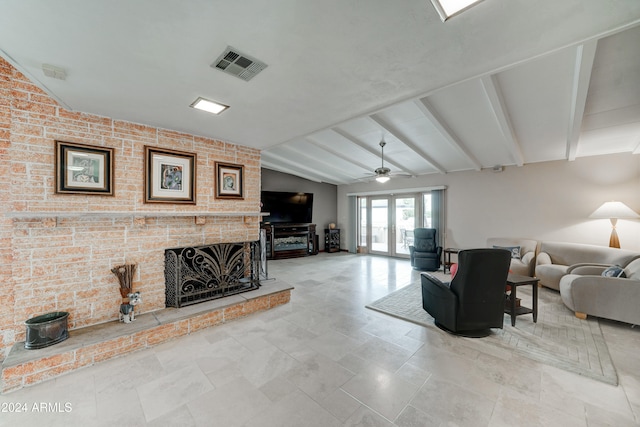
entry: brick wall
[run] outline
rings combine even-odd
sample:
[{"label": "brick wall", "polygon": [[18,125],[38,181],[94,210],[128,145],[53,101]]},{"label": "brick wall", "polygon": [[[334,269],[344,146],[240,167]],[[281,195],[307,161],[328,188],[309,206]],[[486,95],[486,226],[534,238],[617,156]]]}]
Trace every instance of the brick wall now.
[{"label": "brick wall", "polygon": [[[3,350],[14,344],[15,339],[14,312],[14,281],[11,273],[13,260],[12,249],[12,221],[0,214],[0,332],[0,350]],[[11,76],[14,71],[7,63],[0,59],[0,163],[11,175],[10,146],[11,111]],[[2,185],[0,189],[0,205],[1,213],[4,213],[11,202],[11,185]],[[0,358],[3,358],[4,351],[0,351]]]},{"label": "brick wall", "polygon": [[[139,263],[132,288],[143,293],[142,312],[164,308],[164,248],[258,239],[259,217],[205,216],[195,223],[194,216],[215,212],[258,212],[260,196],[260,155],[259,150],[192,135],[65,110],[0,57],[0,159],[5,171],[5,184],[0,187],[0,240],[2,247],[0,269],[0,359],[5,357],[13,343],[24,340],[24,321],[33,316],[52,311],[68,311],[70,329],[117,319],[120,301],[117,278],[109,271],[113,266],[124,263]],[[55,194],[54,153],[55,140],[80,143],[113,148],[115,160],[115,196]],[[197,205],[144,204],[144,145],[197,153]],[[244,200],[215,200],[215,161],[244,164]],[[81,216],[7,217],[18,212],[40,213],[61,211],[87,213]],[[139,216],[136,211],[170,213],[195,212],[193,216]],[[127,212],[132,215],[94,216],[90,213],[101,211]]]}]

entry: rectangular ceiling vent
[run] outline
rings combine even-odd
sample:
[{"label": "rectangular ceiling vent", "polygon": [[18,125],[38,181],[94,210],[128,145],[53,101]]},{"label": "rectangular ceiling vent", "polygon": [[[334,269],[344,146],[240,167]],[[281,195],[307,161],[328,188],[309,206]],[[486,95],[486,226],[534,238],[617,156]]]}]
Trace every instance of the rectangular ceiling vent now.
[{"label": "rectangular ceiling vent", "polygon": [[267,64],[241,52],[229,46],[225,50],[211,65],[212,68],[218,69],[246,81],[250,80],[256,75],[267,67]]}]

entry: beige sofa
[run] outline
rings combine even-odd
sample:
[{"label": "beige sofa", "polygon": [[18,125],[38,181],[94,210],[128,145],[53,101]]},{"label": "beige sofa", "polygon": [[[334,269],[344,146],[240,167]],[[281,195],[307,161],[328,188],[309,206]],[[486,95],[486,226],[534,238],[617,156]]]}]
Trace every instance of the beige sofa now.
[{"label": "beige sofa", "polygon": [[567,274],[593,274],[593,268],[606,267],[613,265],[626,266],[634,259],[640,257],[640,253],[621,249],[585,244],[542,241],[536,258],[535,273],[541,285],[560,291],[560,280]]},{"label": "beige sofa", "polygon": [[491,248],[496,247],[513,249],[513,252],[517,252],[517,254],[512,254],[510,269],[511,273],[527,276],[533,276],[535,267],[535,257],[538,241],[530,239],[514,238],[489,238],[487,241],[487,247]]},{"label": "beige sofa", "polygon": [[615,277],[605,277],[601,275],[605,267],[586,267],[583,272],[590,270],[590,275],[569,274],[562,277],[559,284],[561,297],[565,305],[575,313],[577,317],[583,319],[590,315],[635,324],[640,324],[640,269],[640,259],[636,258],[623,269],[627,278]]}]

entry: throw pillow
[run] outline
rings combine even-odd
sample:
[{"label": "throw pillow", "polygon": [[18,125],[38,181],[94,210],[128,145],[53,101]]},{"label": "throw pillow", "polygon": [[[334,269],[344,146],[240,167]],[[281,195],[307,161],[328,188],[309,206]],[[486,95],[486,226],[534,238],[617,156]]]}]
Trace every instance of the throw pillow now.
[{"label": "throw pillow", "polygon": [[511,258],[514,259],[521,259],[521,257],[520,253],[521,247],[519,246],[500,246],[494,245],[493,248],[500,249],[505,249],[510,251],[511,253]]},{"label": "throw pillow", "polygon": [[616,277],[625,278],[626,276],[624,271],[621,266],[617,265],[616,265],[609,267],[603,271],[601,275],[604,277]]},{"label": "throw pillow", "polygon": [[452,279],[454,278],[456,274],[458,269],[458,264],[456,263],[454,263],[450,265],[451,280]]}]

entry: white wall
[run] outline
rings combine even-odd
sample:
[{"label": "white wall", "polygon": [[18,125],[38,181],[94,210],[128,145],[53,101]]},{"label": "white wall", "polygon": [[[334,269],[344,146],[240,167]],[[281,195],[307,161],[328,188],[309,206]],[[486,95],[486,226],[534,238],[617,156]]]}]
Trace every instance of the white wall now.
[{"label": "white wall", "polygon": [[[386,184],[372,183],[338,186],[338,222],[344,226],[348,226],[347,194],[388,189],[390,193],[398,189],[445,185],[446,227],[446,246],[467,248],[484,246],[488,237],[522,237],[545,240],[576,242],[608,246],[611,229],[610,221],[605,219],[588,219],[589,215],[604,202],[614,200],[622,201],[635,211],[640,213],[640,156],[628,154],[611,155],[580,158],[574,161],[557,161],[507,167],[500,174],[489,170],[427,175],[410,179],[393,179]],[[622,248],[640,251],[640,220],[619,220],[617,228]],[[349,248],[348,230],[344,230],[342,248]]]}]

